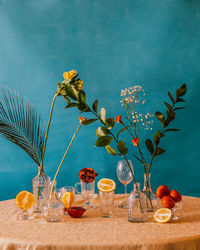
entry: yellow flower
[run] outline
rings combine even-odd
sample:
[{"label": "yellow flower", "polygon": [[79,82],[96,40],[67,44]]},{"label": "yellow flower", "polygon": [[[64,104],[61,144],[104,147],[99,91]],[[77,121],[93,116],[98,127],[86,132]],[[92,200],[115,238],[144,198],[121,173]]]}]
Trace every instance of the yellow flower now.
[{"label": "yellow flower", "polygon": [[77,72],[74,70],[72,70],[68,72],[64,72],[63,75],[64,79],[67,80],[71,80],[75,75],[76,77]]},{"label": "yellow flower", "polygon": [[77,86],[77,88],[78,90],[82,90],[83,88],[83,80],[80,80],[76,82]]}]

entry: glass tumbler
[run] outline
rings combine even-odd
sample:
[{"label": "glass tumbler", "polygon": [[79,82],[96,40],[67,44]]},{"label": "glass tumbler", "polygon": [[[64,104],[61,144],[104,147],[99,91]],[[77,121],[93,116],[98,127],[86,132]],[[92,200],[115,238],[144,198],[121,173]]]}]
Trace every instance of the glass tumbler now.
[{"label": "glass tumbler", "polygon": [[101,211],[102,217],[107,218],[109,218],[113,216],[114,206],[114,191],[109,192],[105,192],[99,191],[99,196],[101,208]]}]

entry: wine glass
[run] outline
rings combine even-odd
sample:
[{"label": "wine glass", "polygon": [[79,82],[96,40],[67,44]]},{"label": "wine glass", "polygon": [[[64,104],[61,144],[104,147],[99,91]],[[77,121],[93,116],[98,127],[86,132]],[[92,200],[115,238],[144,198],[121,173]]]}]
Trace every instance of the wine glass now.
[{"label": "wine glass", "polygon": [[[120,160],[117,165],[117,176],[119,180],[122,184],[124,184],[125,195],[127,196],[127,185],[132,181],[133,177],[131,173],[131,171],[126,160]],[[121,208],[128,208],[127,201],[123,201],[119,206]],[[133,172],[133,165],[131,160],[128,160],[130,166]]]}]

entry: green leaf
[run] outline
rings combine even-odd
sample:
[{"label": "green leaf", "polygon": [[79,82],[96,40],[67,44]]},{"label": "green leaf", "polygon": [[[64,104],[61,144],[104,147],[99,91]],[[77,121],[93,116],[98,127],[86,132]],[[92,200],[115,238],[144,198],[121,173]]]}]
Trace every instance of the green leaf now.
[{"label": "green leaf", "polygon": [[78,108],[80,111],[85,112],[86,109],[88,109],[88,106],[87,105],[82,103],[78,103]]},{"label": "green leaf", "polygon": [[160,138],[156,132],[154,135],[154,142],[156,146],[159,144]]},{"label": "green leaf", "polygon": [[96,129],[96,133],[97,137],[101,137],[106,135],[109,134],[110,131],[106,128],[104,127],[99,127]]},{"label": "green leaf", "polygon": [[176,102],[187,102],[183,99],[178,97],[176,100]]},{"label": "green leaf", "polygon": [[108,145],[105,147],[108,152],[109,153],[114,156],[118,155],[114,149],[109,145]]},{"label": "green leaf", "polygon": [[169,111],[171,111],[173,107],[169,104],[166,102],[164,102],[164,103]]},{"label": "green leaf", "polygon": [[78,98],[78,91],[72,86],[68,84],[64,86],[64,88],[67,94],[67,96],[68,96],[74,100],[77,100]]},{"label": "green leaf", "polygon": [[99,119],[89,119],[85,121],[84,120],[83,125],[88,125],[98,120]]},{"label": "green leaf", "polygon": [[106,112],[105,108],[102,107],[100,110],[99,116],[101,120],[105,123],[106,119]]},{"label": "green leaf", "polygon": [[187,90],[185,82],[180,88],[176,90],[176,94],[177,98],[182,96],[185,95],[185,94]]},{"label": "green leaf", "polygon": [[81,111],[83,112],[89,112],[90,110],[89,106],[86,104],[85,108]]},{"label": "green leaf", "polygon": [[67,103],[70,104],[71,102],[67,95],[65,95],[64,98]]},{"label": "green leaf", "polygon": [[175,101],[170,92],[168,92],[168,95],[171,100],[174,106],[175,102]]},{"label": "green leaf", "polygon": [[123,153],[121,154],[126,155],[127,151],[128,153],[128,148],[127,150],[126,145],[124,141],[119,141],[117,145],[117,147],[120,153]]},{"label": "green leaf", "polygon": [[108,145],[112,142],[113,138],[109,136],[103,136],[99,138],[98,138],[95,144],[95,146],[100,147],[104,147]]},{"label": "green leaf", "polygon": [[178,108],[174,108],[173,111],[178,110],[185,109],[187,107],[176,107]]},{"label": "green leaf", "polygon": [[129,127],[130,126],[127,126],[118,131],[117,136],[117,140],[119,136],[119,135]]},{"label": "green leaf", "polygon": [[164,135],[165,134],[161,133],[158,129],[157,134],[160,138],[164,137]]},{"label": "green leaf", "polygon": [[114,127],[115,123],[115,119],[113,118],[107,118],[105,122],[106,126],[108,129],[112,129]]},{"label": "green leaf", "polygon": [[164,153],[165,151],[165,150],[161,148],[157,148],[155,153],[154,156],[160,155]]},{"label": "green leaf", "polygon": [[149,139],[148,138],[145,142],[145,144],[148,150],[151,154],[152,155],[154,151],[154,147],[152,141]]},{"label": "green leaf", "polygon": [[167,129],[163,132],[174,131],[180,131],[180,129],[176,129],[170,128],[172,129]]},{"label": "green leaf", "polygon": [[165,119],[163,114],[162,113],[158,111],[158,112],[155,113],[158,120],[160,121],[163,126],[164,126]]},{"label": "green leaf", "polygon": [[80,90],[78,94],[78,99],[81,104],[85,104],[86,102],[86,96],[84,91]]},{"label": "green leaf", "polygon": [[92,107],[93,107],[94,112],[98,113],[97,112],[98,106],[98,100],[94,100],[96,101],[94,102]]},{"label": "green leaf", "polygon": [[79,104],[76,103],[71,103],[66,106],[65,105],[65,109],[75,107]]},{"label": "green leaf", "polygon": [[175,119],[176,113],[173,111],[167,111],[167,114],[168,116],[165,122],[164,123],[165,128],[167,126],[168,126],[171,121]]}]

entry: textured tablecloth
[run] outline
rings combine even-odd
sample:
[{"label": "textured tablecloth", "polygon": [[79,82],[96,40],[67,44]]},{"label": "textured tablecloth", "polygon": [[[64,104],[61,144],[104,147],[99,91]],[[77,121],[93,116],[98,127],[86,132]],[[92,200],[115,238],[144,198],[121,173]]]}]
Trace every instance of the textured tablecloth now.
[{"label": "textured tablecloth", "polygon": [[[0,249],[12,250],[17,249],[60,249],[81,250],[86,249],[105,250],[110,249],[115,250],[124,249],[141,250],[200,250],[200,198],[187,197],[183,197],[183,209],[176,214],[180,216],[179,221],[162,224],[155,223],[149,214],[149,223],[129,223],[127,217],[127,210],[115,208],[115,215],[111,218],[102,218],[99,209],[91,210],[86,211],[83,217],[78,219],[74,219],[67,216],[63,218],[62,222],[56,223],[51,223],[47,222],[42,218],[36,218],[32,220],[20,221],[15,220],[18,210],[15,205],[15,200],[11,200],[0,202]],[[115,196],[116,206],[119,200],[119,196]],[[98,201],[96,200],[97,205],[98,207]]]}]

